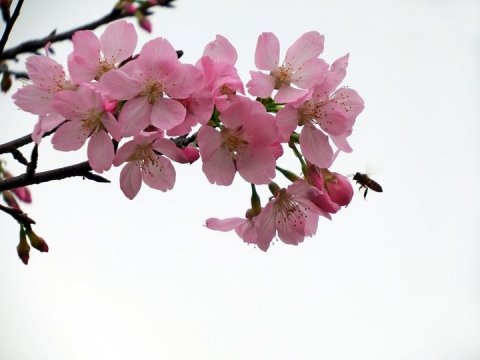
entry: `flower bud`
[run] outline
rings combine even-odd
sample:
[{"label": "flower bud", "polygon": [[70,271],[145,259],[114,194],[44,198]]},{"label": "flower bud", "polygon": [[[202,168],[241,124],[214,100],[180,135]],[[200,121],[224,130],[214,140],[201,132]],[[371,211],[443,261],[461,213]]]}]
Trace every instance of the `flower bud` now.
[{"label": "flower bud", "polygon": [[131,15],[135,13],[137,9],[136,5],[132,3],[126,2],[122,4],[122,7],[124,12]]},{"label": "flower bud", "polygon": [[153,32],[152,31],[152,25],[149,19],[146,17],[142,15],[143,16],[138,16],[138,18],[139,26],[143,29],[149,33]]},{"label": "flower bud", "polygon": [[325,178],[324,185],[332,201],[336,203],[341,206],[347,206],[350,202],[353,196],[354,191],[352,186],[349,180],[344,176],[337,173],[329,173],[332,175]]},{"label": "flower bud", "polygon": [[17,246],[17,252],[19,257],[24,264],[27,265],[29,260],[30,245],[28,243],[23,229],[21,229],[20,232],[20,240],[18,245]]},{"label": "flower bud", "polygon": [[194,162],[199,159],[199,153],[198,149],[193,146],[186,146],[186,147],[181,149],[186,157],[187,157],[189,163],[191,164]]},{"label": "flower bud", "polygon": [[112,113],[115,111],[118,104],[118,101],[116,100],[103,100],[103,107],[106,112]]},{"label": "flower bud", "polygon": [[48,245],[43,238],[40,237],[30,229],[26,231],[26,233],[30,241],[30,244],[36,249],[41,252],[48,252],[49,248]]}]

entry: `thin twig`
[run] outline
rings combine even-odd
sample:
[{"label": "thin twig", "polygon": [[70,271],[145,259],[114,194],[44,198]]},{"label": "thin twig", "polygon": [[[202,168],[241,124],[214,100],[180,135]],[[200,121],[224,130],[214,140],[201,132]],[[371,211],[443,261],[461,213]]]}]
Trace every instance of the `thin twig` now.
[{"label": "thin twig", "polygon": [[14,177],[0,181],[0,192],[3,191],[25,186],[56,180],[61,180],[70,177],[80,176],[98,182],[109,182],[109,180],[98,175],[90,173],[92,169],[87,161],[76,164],[43,172],[35,173],[31,178],[27,173]]},{"label": "thin twig", "polygon": [[[41,39],[33,40],[22,43],[12,48],[5,50],[0,56],[0,60],[15,59],[19,54],[26,53],[34,53],[39,49],[43,48],[48,43],[53,43],[65,40],[70,39],[76,31],[83,30],[93,30],[100,26],[122,18],[135,16],[135,14],[131,14],[124,12],[120,9],[113,9],[110,13],[92,22],[64,32],[56,34],[54,32]],[[163,0],[154,5],[145,3],[139,10],[145,15],[150,15],[149,8],[156,6],[171,7],[170,3],[174,0]]]},{"label": "thin twig", "polygon": [[20,223],[25,225],[28,224],[35,224],[35,221],[32,219],[25,213],[20,209],[8,207],[1,204],[0,205],[0,210],[10,215],[11,216]]},{"label": "thin twig", "polygon": [[19,0],[13,13],[9,21],[7,22],[6,27],[1,39],[0,40],[0,54],[4,55],[3,54],[3,51],[8,40],[11,31],[20,13],[21,8],[23,4],[24,0]]}]

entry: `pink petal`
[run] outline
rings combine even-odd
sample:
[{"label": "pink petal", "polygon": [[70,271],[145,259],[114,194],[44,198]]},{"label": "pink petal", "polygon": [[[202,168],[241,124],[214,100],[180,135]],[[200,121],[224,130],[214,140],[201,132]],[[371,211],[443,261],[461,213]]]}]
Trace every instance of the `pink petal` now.
[{"label": "pink petal", "polygon": [[269,184],[276,174],[275,171],[276,160],[273,154],[264,147],[260,146],[255,147],[248,147],[242,151],[239,151],[237,155],[236,164],[237,169],[240,175],[247,181],[254,184]]},{"label": "pink petal", "polygon": [[88,146],[87,154],[89,163],[93,170],[99,173],[109,170],[112,165],[113,160],[114,156],[114,149],[112,141],[109,135],[105,131],[101,130],[92,135],[89,141]]},{"label": "pink petal", "polygon": [[309,59],[318,57],[323,51],[324,47],[324,36],[315,31],[311,31],[304,34],[299,38],[295,42],[287,51],[285,60],[285,64],[291,66],[294,72],[302,66]]},{"label": "pink petal", "polygon": [[182,150],[176,146],[174,142],[168,139],[157,139],[154,143],[152,147],[170,159],[180,163],[189,163],[189,160]]},{"label": "pink petal", "polygon": [[331,135],[330,137],[337,148],[344,152],[349,153],[353,151],[347,140],[347,138],[351,133],[351,131],[345,134],[337,135],[339,136]]},{"label": "pink petal", "polygon": [[123,20],[120,20],[108,25],[100,38],[100,46],[106,60],[113,64],[118,63],[126,59],[132,55],[135,49],[137,42],[137,34],[133,25]]},{"label": "pink petal", "polygon": [[113,165],[118,166],[127,161],[130,156],[132,155],[136,148],[137,144],[132,140],[126,143],[118,149],[113,160]]},{"label": "pink petal", "polygon": [[346,75],[346,69],[348,65],[349,54],[347,54],[342,57],[336,60],[331,66],[329,71],[320,86],[322,92],[327,93],[327,95],[331,94],[338,86],[342,82]]},{"label": "pink petal", "polygon": [[53,146],[56,150],[65,151],[71,151],[80,149],[83,145],[90,134],[89,131],[83,128],[83,122],[79,121],[68,121],[60,126],[58,130],[54,134],[52,138],[52,142]]},{"label": "pink petal", "polygon": [[257,113],[253,113],[246,116],[244,126],[245,133],[248,133],[248,141],[256,144],[270,145],[277,141],[279,136],[277,124],[275,122],[275,117],[271,114],[261,111],[263,112]]},{"label": "pink petal", "polygon": [[273,238],[274,238],[276,231],[276,218],[273,212],[273,201],[270,201],[265,207],[259,215],[253,219],[255,226],[257,234],[256,244],[262,251],[267,251]]},{"label": "pink petal", "polygon": [[57,89],[59,81],[64,81],[65,77],[65,73],[62,66],[57,62],[51,58],[45,56],[39,55],[31,55],[26,61],[26,68],[29,76],[33,83],[38,86],[45,89]]},{"label": "pink petal", "polygon": [[119,123],[122,128],[122,136],[126,137],[135,135],[144,130],[150,123],[150,119],[152,111],[152,106],[148,102],[146,97],[136,97],[126,102],[121,111],[118,119]]},{"label": "pink petal", "polygon": [[100,47],[99,40],[93,32],[89,30],[76,31],[72,38],[74,49],[68,60],[68,66],[71,77],[76,83],[90,82],[95,77],[99,67],[100,57]]},{"label": "pink petal", "polygon": [[216,62],[223,62],[232,65],[234,65],[237,60],[238,56],[236,50],[228,40],[224,37],[220,35],[216,35],[216,39],[208,44],[205,48],[203,56],[208,56]]},{"label": "pink petal", "polygon": [[212,218],[207,219],[206,222],[205,226],[209,228],[210,229],[220,231],[225,231],[223,232],[234,230],[239,226],[246,222],[247,220],[243,218],[235,217],[233,218],[228,218],[224,219]]},{"label": "pink petal", "polygon": [[280,136],[283,143],[289,140],[291,135],[293,131],[297,128],[300,117],[297,108],[289,104],[288,104],[276,114],[276,118]]},{"label": "pink petal", "polygon": [[200,128],[197,135],[197,140],[201,156],[203,161],[205,161],[211,158],[215,152],[219,151],[223,144],[223,139],[220,133],[210,126],[206,125]]},{"label": "pink petal", "polygon": [[151,119],[151,124],[162,130],[168,130],[174,127],[183,122],[184,118],[185,120],[186,111],[185,107],[177,101],[172,99],[166,98],[161,98],[152,106]]},{"label": "pink petal", "polygon": [[297,89],[290,86],[282,86],[274,97],[274,100],[279,103],[289,103],[294,102],[299,99],[306,94],[309,91],[305,90]]},{"label": "pink petal", "polygon": [[146,43],[142,48],[138,59],[140,68],[144,70],[146,75],[156,78],[161,78],[172,72],[180,63],[178,60],[176,52],[172,45],[165,39],[161,38],[157,38]]},{"label": "pink petal", "polygon": [[115,117],[110,113],[104,113],[102,120],[102,123],[108,132],[116,141],[120,141],[122,137],[121,134],[122,129],[121,126]]},{"label": "pink petal", "polygon": [[39,119],[34,128],[34,130],[32,133],[32,138],[35,143],[39,144],[45,133],[50,131],[62,123],[66,119],[58,113],[53,112],[46,115],[39,116]]},{"label": "pink petal", "polygon": [[203,82],[203,76],[200,70],[194,66],[189,64],[182,64],[174,68],[176,69],[163,79],[163,83],[165,91],[169,96],[175,98],[180,99],[184,99],[188,97],[196,91],[199,90]]},{"label": "pink petal", "polygon": [[304,64],[292,77],[292,82],[297,86],[304,89],[309,89],[315,85],[320,84],[326,75],[328,71],[328,64],[322,59],[315,58],[307,61]]},{"label": "pink petal", "polygon": [[170,160],[162,156],[156,156],[156,162],[152,164],[147,168],[143,168],[142,178],[145,183],[152,188],[160,190],[164,192],[173,188],[175,181],[176,174],[173,166]]},{"label": "pink petal", "polygon": [[233,181],[235,174],[236,170],[230,154],[225,148],[221,148],[214,152],[209,159],[204,160],[201,152],[203,162],[202,169],[210,183],[220,185],[230,185]]},{"label": "pink petal", "polygon": [[99,80],[101,92],[107,97],[111,99],[122,100],[128,100],[138,95],[142,91],[143,85],[141,82],[131,77],[121,70],[112,70],[102,75],[100,82]]},{"label": "pink petal", "polygon": [[262,70],[271,71],[277,68],[279,64],[279,58],[280,46],[278,38],[274,34],[270,32],[263,32],[258,38],[255,54],[255,64],[258,69]]},{"label": "pink petal", "polygon": [[333,150],[329,143],[328,138],[323,132],[308,122],[303,128],[300,135],[300,144],[301,150],[306,159],[311,163],[324,168],[330,165],[333,154]]},{"label": "pink petal", "polygon": [[16,105],[23,110],[34,114],[41,115],[45,115],[49,113],[52,109],[51,104],[51,99],[53,95],[48,92],[48,90],[43,89],[35,85],[29,84],[18,90],[12,97]]},{"label": "pink petal", "polygon": [[262,98],[266,98],[270,97],[274,89],[275,85],[275,78],[267,74],[260,72],[250,71],[251,79],[246,85],[248,89],[248,91],[252,96],[256,96]]},{"label": "pink petal", "polygon": [[136,165],[135,162],[130,162],[124,166],[121,171],[120,176],[120,188],[127,198],[132,199],[137,195],[141,187],[142,181],[142,173],[139,166]]}]

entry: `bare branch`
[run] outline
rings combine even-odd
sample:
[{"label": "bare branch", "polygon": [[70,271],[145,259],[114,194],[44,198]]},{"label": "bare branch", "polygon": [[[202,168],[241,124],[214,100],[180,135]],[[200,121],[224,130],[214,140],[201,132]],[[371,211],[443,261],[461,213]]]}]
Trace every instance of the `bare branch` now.
[{"label": "bare branch", "polygon": [[10,215],[11,216],[21,224],[27,225],[28,224],[35,224],[35,221],[32,219],[25,213],[20,209],[5,206],[0,204],[0,210]]},{"label": "bare branch", "polygon": [[[65,40],[70,39],[76,31],[83,30],[93,30],[100,26],[122,18],[135,16],[135,14],[129,14],[119,9],[114,8],[110,13],[94,21],[64,32],[57,34],[53,32],[45,37],[40,39],[25,42],[15,47],[5,50],[0,56],[0,60],[15,59],[19,54],[28,53],[34,53],[39,49],[43,48],[48,43],[53,43]],[[150,15],[149,9],[155,6],[171,7],[171,2],[174,0],[161,0],[155,5],[145,3],[137,10],[146,15]],[[13,18],[15,14],[11,17]]]},{"label": "bare branch", "polygon": [[0,181],[0,192],[3,191],[25,186],[56,180],[61,180],[70,177],[80,176],[98,182],[108,182],[110,181],[98,175],[91,173],[92,169],[87,161],[65,167],[55,169],[43,172],[35,173],[32,177],[27,173],[14,177]]},{"label": "bare branch", "polygon": [[8,40],[11,31],[20,13],[21,8],[23,4],[24,0],[19,0],[13,13],[7,24],[1,39],[0,40],[0,54],[4,55],[3,54],[3,51]]}]

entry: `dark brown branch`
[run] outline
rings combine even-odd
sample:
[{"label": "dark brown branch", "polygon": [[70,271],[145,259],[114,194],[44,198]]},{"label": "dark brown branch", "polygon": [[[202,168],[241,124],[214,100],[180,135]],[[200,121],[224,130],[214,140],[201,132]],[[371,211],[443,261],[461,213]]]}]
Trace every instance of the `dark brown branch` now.
[{"label": "dark brown branch", "polygon": [[3,54],[3,51],[8,40],[11,31],[20,13],[21,8],[23,4],[24,0],[19,0],[13,13],[7,24],[1,39],[0,40],[0,54],[4,55]]},{"label": "dark brown branch", "polygon": [[[29,134],[13,140],[3,144],[0,144],[0,154],[13,152],[14,150],[31,143],[33,142],[32,135],[33,134]],[[55,128],[50,131],[47,132],[42,135],[42,138],[50,135],[56,131],[61,124]]]},{"label": "dark brown branch", "polygon": [[65,167],[55,169],[43,172],[36,173],[32,176],[25,174],[0,181],[0,192],[24,186],[28,186],[33,184],[37,184],[54,180],[61,180],[70,177],[81,176],[97,182],[108,182],[110,181],[96,174],[91,173],[91,168],[87,160],[84,162]]},{"label": "dark brown branch", "polygon": [[[19,54],[26,53],[34,53],[39,49],[43,48],[48,43],[53,43],[65,40],[70,39],[76,31],[83,30],[93,30],[100,26],[122,18],[135,16],[135,14],[129,14],[124,12],[120,9],[113,9],[110,13],[102,17],[97,20],[62,33],[57,34],[54,32],[44,38],[25,42],[15,47],[5,50],[0,56],[0,60],[15,59]],[[149,8],[156,6],[171,7],[171,2],[174,0],[161,0],[155,5],[144,3],[138,10],[142,12],[145,15],[150,15]]]},{"label": "dark brown branch", "polygon": [[25,225],[30,224],[35,224],[35,222],[33,219],[29,218],[27,214],[25,213],[20,209],[8,207],[0,204],[0,210],[8,214],[14,218],[14,219],[20,223]]}]

